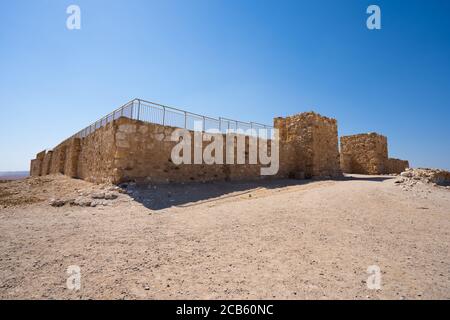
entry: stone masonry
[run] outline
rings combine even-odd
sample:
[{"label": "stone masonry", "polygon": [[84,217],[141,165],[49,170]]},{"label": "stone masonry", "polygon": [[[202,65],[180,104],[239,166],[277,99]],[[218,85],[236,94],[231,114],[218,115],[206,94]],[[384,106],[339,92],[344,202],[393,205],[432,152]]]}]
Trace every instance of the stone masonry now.
[{"label": "stone masonry", "polygon": [[[176,165],[171,161],[171,151],[177,143],[170,139],[172,133],[176,128],[154,124],[122,117],[96,130],[84,138],[72,138],[65,141],[52,150],[39,153],[31,163],[31,175],[36,176],[59,173],[97,183],[107,182],[118,183],[126,181],[142,181],[156,183],[199,181],[251,179],[260,178],[261,165],[258,160],[255,164],[250,164],[249,146],[251,137],[245,137],[245,156],[238,165],[236,146],[234,154],[235,164],[208,164]],[[281,130],[280,153],[280,168],[276,177],[310,178],[315,177],[334,177],[340,175],[337,128],[336,120],[324,117],[311,112],[274,120],[275,126]],[[203,142],[202,149],[206,147],[209,142]],[[267,143],[270,154],[270,139]],[[191,137],[195,134],[191,131]]]},{"label": "stone masonry", "polygon": [[407,160],[403,160],[392,158],[388,158],[386,169],[388,174],[399,174],[403,172],[408,168],[409,168],[409,163]]},{"label": "stone masonry", "polygon": [[[252,179],[260,178],[262,165],[259,158],[252,162],[250,148],[255,146],[253,138],[248,136],[243,139],[234,138],[234,164],[213,163],[183,164],[177,165],[172,162],[171,153],[177,142],[171,140],[172,133],[176,128],[121,117],[98,128],[83,138],[71,138],[64,141],[52,150],[40,152],[31,162],[30,172],[33,177],[59,173],[97,183],[109,182],[118,183],[129,181],[157,183],[200,181]],[[329,178],[342,176],[341,172],[375,174],[400,172],[409,165],[407,161],[388,158],[386,137],[373,133],[341,137],[341,153],[339,154],[337,121],[312,112],[307,112],[283,118],[274,118],[274,127],[279,131],[279,169],[275,177],[303,179],[308,178]],[[237,157],[237,143],[245,144],[245,155]],[[258,140],[258,144],[266,142],[270,153],[271,140]],[[201,141],[201,151],[206,149],[210,142]],[[189,131],[191,138],[197,133]],[[226,155],[225,144],[222,153]],[[194,146],[190,152],[194,155]]]},{"label": "stone masonry", "polygon": [[408,161],[388,158],[388,148],[387,137],[376,133],[367,133],[348,136],[342,136],[340,140],[341,144],[340,162],[342,171],[346,173],[367,174],[379,174],[400,173],[409,166]]},{"label": "stone masonry", "polygon": [[335,119],[327,118],[313,112],[307,112],[284,118],[276,118],[273,126],[279,130],[280,140],[280,175],[296,178],[329,177],[337,177],[341,175],[339,160],[337,121]]}]

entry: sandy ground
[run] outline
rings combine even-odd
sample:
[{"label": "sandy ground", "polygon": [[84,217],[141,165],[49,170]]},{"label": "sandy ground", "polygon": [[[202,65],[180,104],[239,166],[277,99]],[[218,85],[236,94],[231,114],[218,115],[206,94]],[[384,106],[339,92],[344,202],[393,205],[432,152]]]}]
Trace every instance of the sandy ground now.
[{"label": "sandy ground", "polygon": [[[391,177],[353,175],[338,181],[306,181],[283,180],[267,182],[193,184],[170,186],[142,187],[129,194],[122,194],[108,205],[93,208],[67,205],[57,208],[48,205],[48,199],[97,187],[82,181],[61,177],[31,178],[21,181],[0,183],[0,299],[48,299],[290,299],[450,299],[450,190],[421,184],[407,191],[396,185]],[[69,290],[66,285],[67,267],[75,264],[81,268],[81,290]],[[380,266],[381,274],[381,290],[369,290],[366,284],[370,265]]]}]

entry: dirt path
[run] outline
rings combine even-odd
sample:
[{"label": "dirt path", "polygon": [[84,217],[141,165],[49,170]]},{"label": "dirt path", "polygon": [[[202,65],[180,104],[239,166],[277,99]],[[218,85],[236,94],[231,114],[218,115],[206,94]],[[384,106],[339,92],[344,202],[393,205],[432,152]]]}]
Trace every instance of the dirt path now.
[{"label": "dirt path", "polygon": [[[365,299],[369,298],[416,299],[433,298],[450,300],[450,190],[420,185],[409,191],[402,190],[388,177],[354,176],[341,181],[318,181],[307,183],[291,181],[278,181],[263,183],[221,183],[138,189],[130,195],[122,195],[108,206],[89,207],[67,206],[56,208],[40,201],[70,189],[91,188],[86,182],[60,178],[44,183],[48,194],[35,194],[29,181],[3,184],[4,195],[28,191],[31,201],[0,207],[0,298],[143,299],[214,298],[275,299]],[[76,291],[67,290],[66,271],[71,264],[81,267],[81,289]],[[382,273],[380,290],[369,290],[366,285],[367,267],[378,265]]]}]

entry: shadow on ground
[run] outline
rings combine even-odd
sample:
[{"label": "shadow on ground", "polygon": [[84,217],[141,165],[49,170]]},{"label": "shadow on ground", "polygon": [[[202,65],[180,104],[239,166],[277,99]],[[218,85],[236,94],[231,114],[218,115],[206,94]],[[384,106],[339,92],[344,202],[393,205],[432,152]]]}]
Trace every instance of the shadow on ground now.
[{"label": "shadow on ground", "polygon": [[[160,210],[172,207],[188,207],[197,205],[200,201],[203,203],[210,201],[214,201],[218,198],[223,199],[237,197],[254,192],[260,189],[275,189],[284,188],[290,186],[304,185],[320,181],[308,179],[304,180],[284,179],[265,179],[267,180],[247,181],[221,181],[202,183],[197,182],[150,185],[136,185],[132,184],[127,186],[127,193],[136,201],[142,204],[147,208],[153,210]],[[379,182],[392,178],[388,176],[384,177],[378,176],[375,177],[346,175],[346,176],[333,181],[342,181],[361,180]]]},{"label": "shadow on ground", "polygon": [[346,174],[345,176],[339,179],[339,180],[348,181],[356,181],[360,180],[363,181],[382,182],[386,180],[388,180],[396,178],[396,176],[373,176],[363,175],[351,174],[353,175]]}]

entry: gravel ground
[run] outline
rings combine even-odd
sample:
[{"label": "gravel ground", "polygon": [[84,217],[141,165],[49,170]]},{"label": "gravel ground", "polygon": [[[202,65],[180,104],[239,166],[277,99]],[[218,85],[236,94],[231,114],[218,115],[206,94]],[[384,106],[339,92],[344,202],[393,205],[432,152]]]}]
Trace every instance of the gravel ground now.
[{"label": "gravel ground", "polygon": [[[324,299],[450,299],[450,190],[419,183],[406,189],[395,183],[394,177],[353,175],[337,181],[311,181],[279,180],[267,182],[228,182],[166,186],[128,186],[127,193],[118,193],[118,197],[95,207],[85,207],[67,204],[61,207],[49,206],[50,199],[92,194],[106,189],[111,190],[111,186],[96,186],[83,181],[57,176],[0,183],[0,299]],[[370,290],[367,286],[367,267],[377,264],[381,271],[381,290]],[[81,289],[72,291],[67,288],[67,268],[73,265],[79,266],[81,271]]]}]

